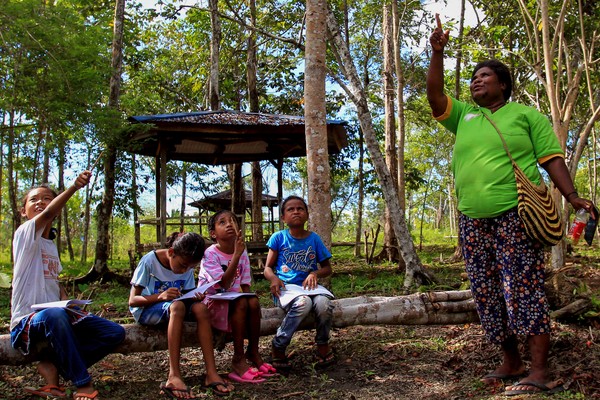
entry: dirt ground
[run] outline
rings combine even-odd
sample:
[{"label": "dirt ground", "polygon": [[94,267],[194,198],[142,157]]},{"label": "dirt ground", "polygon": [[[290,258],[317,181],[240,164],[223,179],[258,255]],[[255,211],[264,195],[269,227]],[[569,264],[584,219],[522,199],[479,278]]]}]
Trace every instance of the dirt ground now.
[{"label": "dirt ground", "polygon": [[[293,370],[288,377],[273,377],[263,384],[253,385],[236,384],[235,391],[229,398],[238,399],[380,399],[505,399],[500,387],[485,387],[478,380],[499,361],[499,354],[494,347],[486,343],[480,325],[471,324],[460,326],[360,326],[334,330],[331,340],[338,357],[338,363],[323,371],[315,370],[311,332],[299,332],[295,337],[291,347],[297,355],[292,359]],[[554,328],[551,351],[551,367],[555,377],[563,379],[569,391],[552,396],[559,399],[600,399],[600,327],[557,324]],[[140,353],[124,356],[119,354],[111,355],[91,369],[102,399],[124,400],[160,398],[159,383],[166,378],[168,368],[166,351],[151,353]],[[19,367],[1,366],[0,371],[0,399],[25,399],[32,398],[23,391],[22,387],[42,385],[33,366]],[[184,349],[182,357],[185,380],[201,398],[216,398],[201,388],[203,381],[203,362],[198,349]],[[226,375],[231,354],[231,344],[216,355],[219,371]],[[262,353],[268,355],[269,338],[264,338],[261,344]],[[521,396],[516,398],[540,399],[544,396]]]},{"label": "dirt ground", "polygon": [[[479,324],[442,326],[358,326],[333,330],[331,343],[337,353],[337,363],[324,370],[315,370],[313,331],[298,332],[289,348],[297,355],[291,360],[292,372],[288,377],[278,376],[258,385],[236,384],[231,399],[349,399],[353,400],[418,399],[505,399],[502,386],[490,387],[482,385],[479,378],[492,370],[501,361],[498,349],[486,342]],[[600,399],[600,319],[575,320],[568,323],[554,322],[550,356],[550,366],[554,379],[562,379],[567,391],[553,395],[552,399]],[[139,353],[127,355],[113,354],[90,369],[102,399],[108,400],[158,399],[162,397],[159,393],[159,384],[166,379],[168,368],[166,351],[150,353]],[[33,365],[18,367],[0,366],[0,399],[30,399],[22,387],[42,385]],[[182,351],[182,369],[186,382],[200,398],[217,398],[202,388],[204,369],[200,349],[190,348]],[[579,266],[572,281],[574,288],[583,281],[595,287],[592,292],[598,297],[600,285],[599,271],[595,268],[584,271]],[[226,377],[233,347],[229,343],[223,351],[216,353],[217,367]],[[261,338],[261,352],[266,359],[270,348],[269,337]],[[511,397],[515,399],[544,399],[541,395]]]}]

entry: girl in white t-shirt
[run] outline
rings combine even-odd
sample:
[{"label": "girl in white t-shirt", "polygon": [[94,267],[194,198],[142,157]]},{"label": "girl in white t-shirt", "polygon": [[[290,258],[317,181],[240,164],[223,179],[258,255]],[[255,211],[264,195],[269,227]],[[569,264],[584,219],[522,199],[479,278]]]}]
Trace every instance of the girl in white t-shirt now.
[{"label": "girl in white t-shirt", "polygon": [[13,253],[14,263],[11,306],[11,345],[26,354],[40,343],[48,343],[46,350],[40,354],[41,360],[36,368],[47,384],[39,388],[24,388],[31,394],[42,397],[66,397],[66,391],[59,381],[59,376],[73,383],[76,389],[73,395],[74,400],[94,399],[99,396],[88,371],[89,367],[110,353],[125,337],[125,329],[116,323],[75,308],[52,307],[34,311],[31,306],[36,304],[68,300],[67,292],[60,284],[58,278],[62,268],[57,248],[53,241],[55,234],[51,224],[72,196],[81,188],[89,183],[91,171],[84,171],[76,179],[73,185],[58,195],[46,185],[35,187],[28,192],[24,199],[21,214],[28,220],[18,227],[13,237]]}]

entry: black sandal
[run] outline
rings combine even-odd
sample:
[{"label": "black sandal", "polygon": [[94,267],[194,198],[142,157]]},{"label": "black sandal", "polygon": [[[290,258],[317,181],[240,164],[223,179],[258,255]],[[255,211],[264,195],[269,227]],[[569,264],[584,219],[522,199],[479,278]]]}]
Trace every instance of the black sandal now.
[{"label": "black sandal", "polygon": [[325,368],[335,363],[336,362],[336,358],[335,353],[331,350],[324,356],[320,355],[317,351],[316,355],[317,359],[316,367],[319,368]]}]

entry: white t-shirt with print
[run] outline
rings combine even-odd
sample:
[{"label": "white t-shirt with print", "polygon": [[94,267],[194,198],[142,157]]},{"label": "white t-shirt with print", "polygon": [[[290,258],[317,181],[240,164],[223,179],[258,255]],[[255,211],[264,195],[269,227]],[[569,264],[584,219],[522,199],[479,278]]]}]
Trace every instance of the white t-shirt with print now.
[{"label": "white t-shirt with print", "polygon": [[57,248],[53,241],[42,237],[43,229],[35,230],[35,220],[28,220],[15,231],[13,242],[13,253],[14,263],[11,306],[12,308],[10,330],[14,328],[22,318],[32,313],[31,305],[41,303],[56,301],[60,300],[60,289],[58,281],[58,277],[62,269]]}]

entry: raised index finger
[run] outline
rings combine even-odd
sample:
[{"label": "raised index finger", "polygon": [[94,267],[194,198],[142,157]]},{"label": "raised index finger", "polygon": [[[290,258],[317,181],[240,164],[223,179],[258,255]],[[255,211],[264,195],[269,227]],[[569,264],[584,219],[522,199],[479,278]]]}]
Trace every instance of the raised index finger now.
[{"label": "raised index finger", "polygon": [[440,13],[436,13],[435,16],[437,25],[437,29],[438,27],[441,31],[443,29],[439,14]]}]

